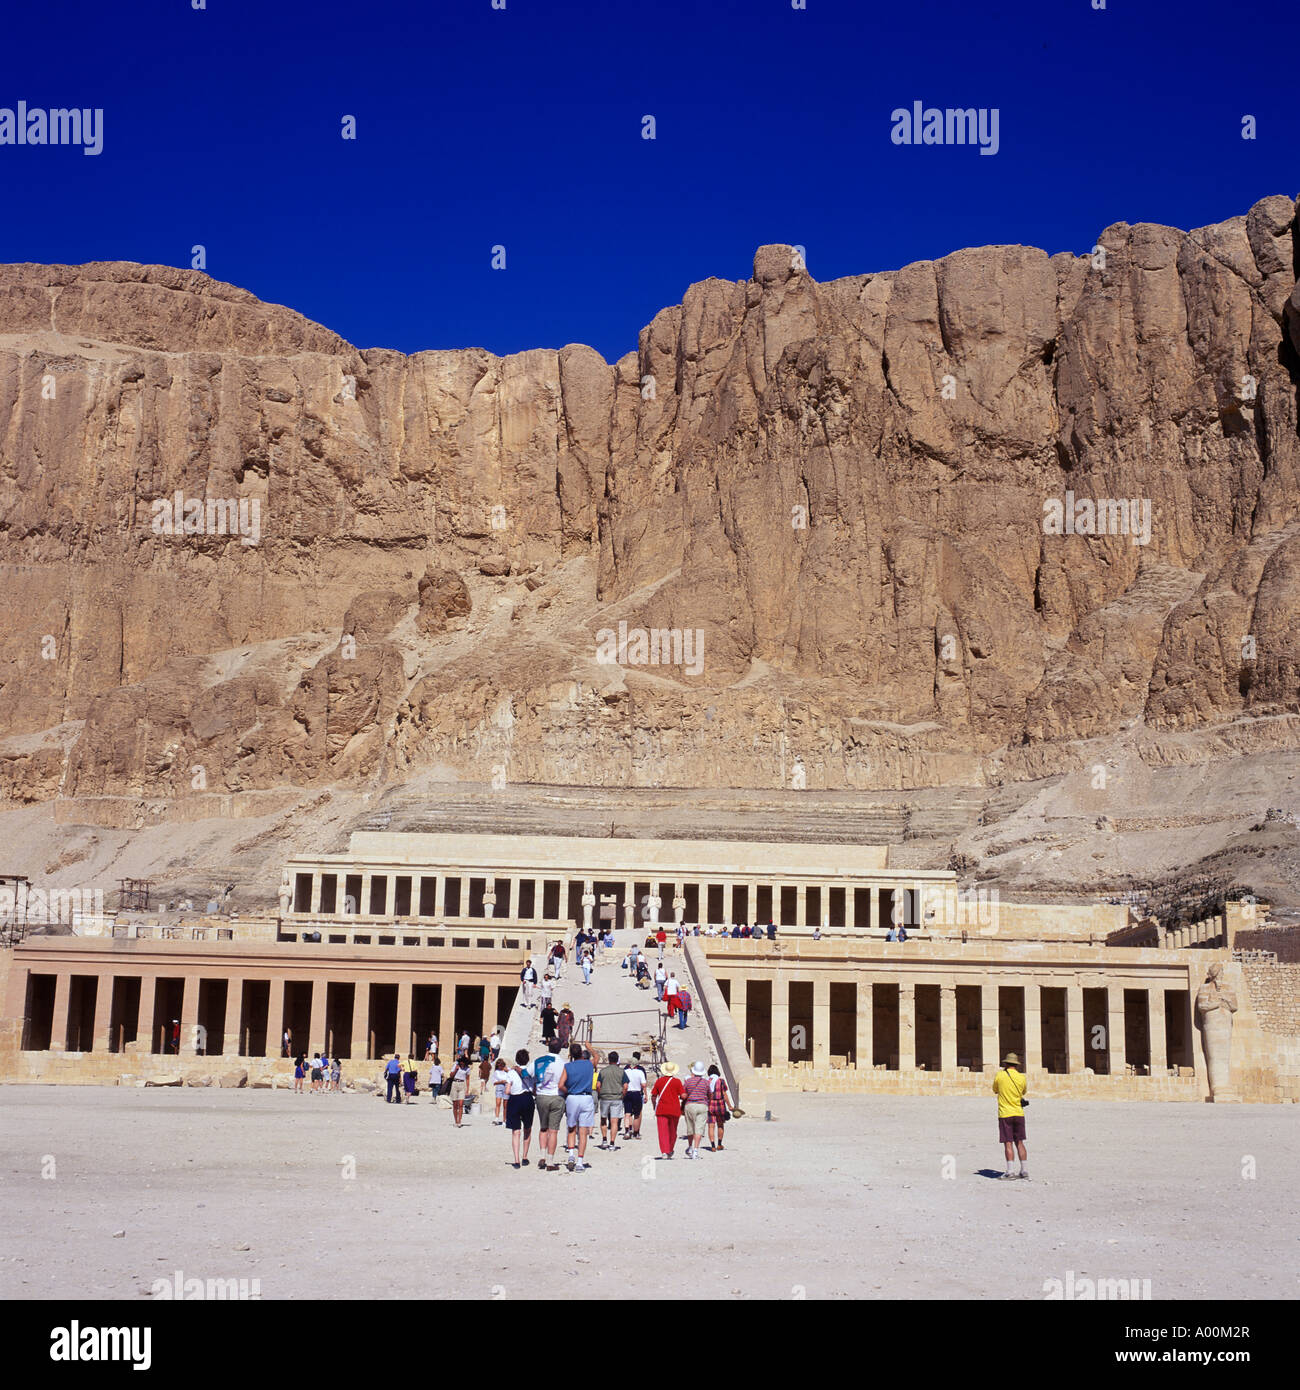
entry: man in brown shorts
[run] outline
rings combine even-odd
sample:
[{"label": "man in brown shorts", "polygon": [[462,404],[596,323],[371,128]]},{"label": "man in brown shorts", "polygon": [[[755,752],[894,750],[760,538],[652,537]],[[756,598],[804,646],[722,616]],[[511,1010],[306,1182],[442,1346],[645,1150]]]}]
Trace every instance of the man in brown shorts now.
[{"label": "man in brown shorts", "polygon": [[[1027,1079],[1020,1067],[1018,1054],[1008,1053],[994,1079],[992,1088],[998,1099],[999,1140],[1003,1143],[1007,1170],[1002,1175],[1002,1179],[1028,1179],[1023,1099],[1027,1089]],[[1021,1171],[1017,1174],[1012,1170],[1013,1159],[1018,1156]]]}]

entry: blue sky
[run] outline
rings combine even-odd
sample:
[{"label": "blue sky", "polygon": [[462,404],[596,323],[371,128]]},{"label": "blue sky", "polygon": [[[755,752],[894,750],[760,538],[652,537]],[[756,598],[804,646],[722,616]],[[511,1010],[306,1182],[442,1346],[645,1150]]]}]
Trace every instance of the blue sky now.
[{"label": "blue sky", "polygon": [[[115,259],[189,266],[193,244],[205,246],[208,273],[319,320],[362,348],[484,347],[499,352],[585,341],[612,360],[635,347],[639,328],[697,279],[749,277],[755,247],[771,241],[802,244],[816,279],[890,268],[966,246],[1011,241],[1083,253],[1112,221],[1199,225],[1243,212],[1263,194],[1300,191],[1300,118],[1285,76],[1300,28],[1279,6],[1256,18],[1222,3],[1067,0],[879,5],[863,0],[672,0],[504,0],[411,0],[303,3],[133,0],[127,5],[50,2],[9,8],[0,55],[0,107],[103,107],[104,151],[0,145],[0,261],[72,262]],[[971,147],[893,145],[890,111],[913,103],[999,109],[1000,151],[991,158]],[[342,116],[356,117],[357,140],[341,139]],[[492,246],[506,247],[506,270],[491,269]],[[1257,139],[1240,138],[1245,114],[1257,118]],[[642,139],[643,116],[655,116],[656,139]]]}]

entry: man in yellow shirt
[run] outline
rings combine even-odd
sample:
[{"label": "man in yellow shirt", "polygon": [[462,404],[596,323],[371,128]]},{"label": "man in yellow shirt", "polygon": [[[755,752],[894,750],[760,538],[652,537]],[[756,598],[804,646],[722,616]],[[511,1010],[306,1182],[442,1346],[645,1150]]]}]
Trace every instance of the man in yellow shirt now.
[{"label": "man in yellow shirt", "polygon": [[[992,1088],[998,1099],[999,1139],[1003,1142],[1006,1164],[1003,1179],[1028,1178],[1023,1101],[1027,1088],[1027,1079],[1020,1067],[1018,1055],[1008,1052],[994,1078]],[[1020,1167],[1018,1176],[1011,1168],[1017,1149]]]}]

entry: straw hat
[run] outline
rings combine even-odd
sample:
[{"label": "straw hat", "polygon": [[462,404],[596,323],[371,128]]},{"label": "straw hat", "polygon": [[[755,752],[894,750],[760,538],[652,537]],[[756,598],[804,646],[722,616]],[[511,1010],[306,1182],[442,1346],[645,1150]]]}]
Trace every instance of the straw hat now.
[{"label": "straw hat", "polygon": [[1010,1052],[1002,1059],[1002,1065],[1005,1066],[1009,1064],[1020,1065],[1020,1060],[1017,1054]]},{"label": "straw hat", "polygon": [[673,1062],[665,1062],[661,1068],[662,1075],[672,1076],[676,1075],[678,1071],[678,1065]]}]

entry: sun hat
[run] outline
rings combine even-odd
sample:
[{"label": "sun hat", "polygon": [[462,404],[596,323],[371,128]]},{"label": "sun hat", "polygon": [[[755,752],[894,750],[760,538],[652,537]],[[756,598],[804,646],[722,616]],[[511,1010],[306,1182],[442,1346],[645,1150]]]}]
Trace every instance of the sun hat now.
[{"label": "sun hat", "polygon": [[673,1076],[677,1074],[678,1070],[677,1064],[673,1062],[665,1062],[660,1070],[663,1075]]},{"label": "sun hat", "polygon": [[1002,1060],[1002,1066],[1009,1064],[1020,1065],[1020,1060],[1017,1054],[1010,1052]]},{"label": "sun hat", "polygon": [[704,1076],[706,1073],[706,1068],[704,1063],[700,1061],[695,1061],[691,1067],[691,1074],[697,1076]]}]

